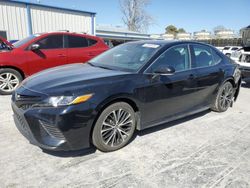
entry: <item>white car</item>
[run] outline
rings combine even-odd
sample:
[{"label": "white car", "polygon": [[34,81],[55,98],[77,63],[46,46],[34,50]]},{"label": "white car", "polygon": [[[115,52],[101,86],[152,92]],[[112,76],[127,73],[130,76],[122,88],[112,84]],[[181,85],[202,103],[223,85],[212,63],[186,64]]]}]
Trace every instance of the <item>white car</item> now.
[{"label": "white car", "polygon": [[240,65],[240,69],[242,73],[242,78],[250,78],[250,48],[246,49],[248,48],[242,48],[238,50],[234,52],[233,52],[230,58],[236,62],[236,63]]},{"label": "white car", "polygon": [[235,46],[226,46],[221,50],[222,52],[223,53],[229,57],[231,57],[231,54],[236,51],[242,48],[243,47]]}]

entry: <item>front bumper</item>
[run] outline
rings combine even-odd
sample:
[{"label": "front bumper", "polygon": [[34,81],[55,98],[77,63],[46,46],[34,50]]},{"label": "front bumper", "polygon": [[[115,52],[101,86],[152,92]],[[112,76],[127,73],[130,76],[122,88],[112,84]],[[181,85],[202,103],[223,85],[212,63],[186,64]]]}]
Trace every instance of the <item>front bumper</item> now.
[{"label": "front bumper", "polygon": [[24,109],[20,108],[12,101],[12,107],[14,114],[14,120],[17,128],[31,143],[44,149],[51,150],[61,150],[65,151],[82,149],[90,147],[91,131],[94,120],[96,116],[95,109],[92,104],[86,103],[64,107],[36,108]]}]

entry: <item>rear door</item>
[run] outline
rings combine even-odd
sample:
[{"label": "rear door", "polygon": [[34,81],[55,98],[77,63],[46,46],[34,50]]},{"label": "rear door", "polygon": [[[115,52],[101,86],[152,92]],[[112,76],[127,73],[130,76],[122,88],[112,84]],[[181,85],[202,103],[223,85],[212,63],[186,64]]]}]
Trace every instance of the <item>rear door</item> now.
[{"label": "rear door", "polygon": [[205,45],[196,44],[192,44],[191,46],[192,62],[192,69],[195,69],[197,73],[197,84],[198,94],[196,99],[199,104],[204,105],[210,105],[213,100],[215,95],[216,95],[219,84],[222,79],[223,81],[224,73],[220,64],[222,62],[222,58],[218,55],[216,51],[210,47]]},{"label": "rear door", "polygon": [[89,61],[91,59],[101,53],[99,49],[95,46],[97,42],[96,40],[88,38],[82,35],[66,35],[67,47],[68,59],[68,63],[81,63]]},{"label": "rear door", "polygon": [[32,44],[27,48],[24,53],[27,57],[27,62],[29,69],[30,74],[31,74],[53,67],[62,65],[67,64],[67,52],[64,46],[63,34],[54,34],[52,35],[46,36],[33,43],[33,44],[37,44],[41,47],[37,50],[31,50],[30,48]]}]

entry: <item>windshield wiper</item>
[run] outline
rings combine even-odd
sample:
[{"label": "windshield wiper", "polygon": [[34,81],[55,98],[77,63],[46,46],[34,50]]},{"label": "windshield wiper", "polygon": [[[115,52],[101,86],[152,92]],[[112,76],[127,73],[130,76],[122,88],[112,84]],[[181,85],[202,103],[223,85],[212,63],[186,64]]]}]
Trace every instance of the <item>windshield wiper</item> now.
[{"label": "windshield wiper", "polygon": [[87,63],[94,67],[97,67],[109,70],[114,70],[114,69],[107,67],[99,65],[96,65],[90,62]]}]

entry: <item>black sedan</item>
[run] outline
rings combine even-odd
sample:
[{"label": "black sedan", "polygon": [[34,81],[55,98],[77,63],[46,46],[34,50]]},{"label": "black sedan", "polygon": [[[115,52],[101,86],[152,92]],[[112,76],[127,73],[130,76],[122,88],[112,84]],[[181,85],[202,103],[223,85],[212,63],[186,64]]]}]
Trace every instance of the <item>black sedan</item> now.
[{"label": "black sedan", "polygon": [[135,131],[144,129],[174,120],[209,109],[219,112],[224,112],[231,106],[238,96],[241,81],[240,72],[237,65],[215,48],[201,43],[174,41],[170,42],[162,41],[141,41],[123,44],[104,53],[85,64],[75,64],[49,69],[32,76],[25,80],[12,96],[12,106],[16,125],[20,132],[32,143],[44,149],[55,150],[76,150],[86,148],[92,145],[102,151],[113,151],[121,148],[128,143]]}]

